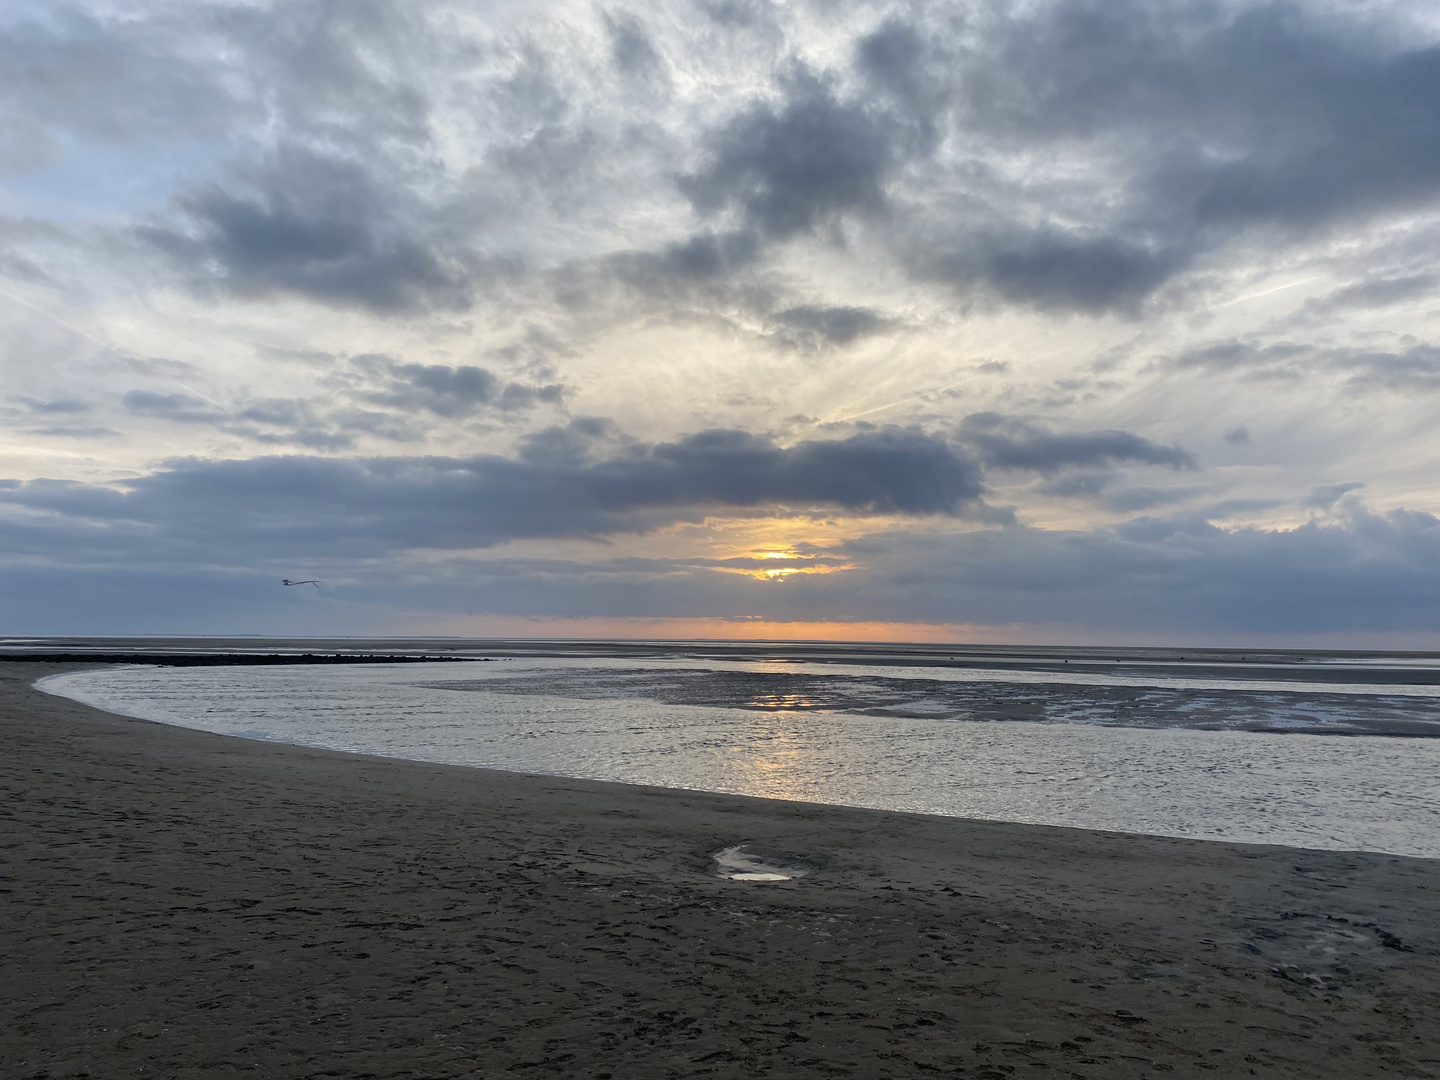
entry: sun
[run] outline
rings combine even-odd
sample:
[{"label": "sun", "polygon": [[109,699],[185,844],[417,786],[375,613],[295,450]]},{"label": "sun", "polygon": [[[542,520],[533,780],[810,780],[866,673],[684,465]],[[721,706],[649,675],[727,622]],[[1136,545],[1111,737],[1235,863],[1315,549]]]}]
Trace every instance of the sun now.
[{"label": "sun", "polygon": [[[792,549],[767,548],[753,551],[736,561],[746,564],[733,570],[761,581],[780,582],[798,576],[834,573],[845,570],[853,569],[853,565],[816,555],[799,553]],[[781,562],[788,564],[781,566],[756,566],[756,562]]]}]

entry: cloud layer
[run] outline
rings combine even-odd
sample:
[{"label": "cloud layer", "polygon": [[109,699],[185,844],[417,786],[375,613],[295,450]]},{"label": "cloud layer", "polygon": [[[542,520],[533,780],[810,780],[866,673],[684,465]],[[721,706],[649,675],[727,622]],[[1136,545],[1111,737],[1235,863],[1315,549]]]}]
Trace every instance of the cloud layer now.
[{"label": "cloud layer", "polygon": [[29,533],[34,555],[53,550],[65,537],[86,547],[100,530],[132,533],[154,551],[175,550],[198,562],[207,543],[221,562],[248,551],[250,558],[315,558],[338,552],[373,558],[408,549],[488,547],[514,539],[610,536],[651,530],[715,510],[840,511],[855,515],[962,515],[977,508],[983,490],[978,465],[961,451],[915,430],[881,430],[838,440],[805,441],[787,448],[743,431],[714,430],[654,446],[631,445],[623,456],[586,461],[582,456],[595,437],[584,423],[533,436],[521,458],[366,458],[266,457],[220,462],[184,460],[147,476],[108,486],[38,480],[0,488],[0,500],[36,515],[11,525],[12,544]]}]

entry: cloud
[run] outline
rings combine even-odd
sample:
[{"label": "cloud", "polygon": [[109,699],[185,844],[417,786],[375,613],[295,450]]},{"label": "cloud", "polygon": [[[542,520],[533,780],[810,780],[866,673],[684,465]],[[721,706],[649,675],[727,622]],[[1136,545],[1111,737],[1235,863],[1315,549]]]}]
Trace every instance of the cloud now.
[{"label": "cloud", "polygon": [[1332,353],[1329,358],[1334,365],[1352,372],[1351,385],[1358,388],[1382,389],[1395,392],[1440,391],[1440,348],[1427,343],[1418,343],[1397,352],[1348,350]]},{"label": "cloud", "polygon": [[1170,359],[1165,365],[1172,370],[1214,373],[1235,373],[1249,379],[1299,379],[1309,373],[1330,372],[1345,376],[1348,390],[1408,392],[1440,390],[1440,347],[1411,338],[1401,339],[1405,347],[1392,351],[1353,348],[1319,347],[1298,342],[1277,342],[1264,346],[1232,339],[1194,348]]},{"label": "cloud", "polygon": [[1166,360],[1163,365],[1177,371],[1201,371],[1209,373],[1234,372],[1250,378],[1296,377],[1300,369],[1313,366],[1316,352],[1311,346],[1295,342],[1280,342],[1262,345],[1231,339],[1193,348]]},{"label": "cloud", "polygon": [[707,160],[698,171],[682,179],[681,187],[699,213],[709,216],[733,208],[744,226],[770,239],[784,239],[812,229],[845,212],[879,212],[884,205],[883,178],[897,156],[893,136],[881,118],[862,103],[841,101],[823,80],[801,68],[786,78],[782,102],[756,104],[707,137]]},{"label": "cloud", "polygon": [[156,223],[140,227],[136,234],[182,266],[197,287],[217,287],[242,297],[264,297],[287,292],[332,305],[365,307],[383,315],[425,307],[456,309],[470,304],[471,280],[463,251],[449,247],[394,180],[383,180],[358,162],[290,145],[242,172],[238,194],[214,182],[174,197],[185,228]]},{"label": "cloud", "polygon": [[185,54],[184,41],[162,20],[101,17],[75,4],[46,5],[45,17],[9,20],[0,38],[0,173],[18,174],[43,171],[60,161],[74,137],[111,144],[171,139],[179,132],[192,137],[213,137],[226,130],[238,107],[204,64]]},{"label": "cloud", "polygon": [[606,14],[605,21],[610,37],[612,63],[622,74],[650,78],[663,74],[663,61],[640,22],[634,16],[626,14],[617,16]]},{"label": "cloud", "polygon": [[519,441],[518,458],[531,465],[577,467],[599,460],[608,453],[612,457],[628,457],[645,454],[645,446],[624,435],[614,421],[601,417],[582,416],[573,418],[565,426],[554,426],[529,433]]},{"label": "cloud", "polygon": [[45,415],[72,415],[88,411],[93,408],[91,404],[82,400],[73,398],[59,398],[47,400],[41,400],[28,397],[22,397],[17,399],[33,412]]},{"label": "cloud", "polygon": [[1364,482],[1343,482],[1314,486],[1302,502],[1302,506],[1310,508],[1328,510],[1332,508],[1344,497],[1365,487]]},{"label": "cloud", "polygon": [[[1338,222],[1434,205],[1440,185],[1440,55],[1432,41],[1394,34],[1395,27],[1325,8],[1279,3],[1220,5],[1200,1],[1161,5],[1142,0],[1062,0],[972,14],[965,34],[950,33],[953,56],[926,60],[919,43],[930,37],[924,22],[890,24],[861,62],[868,72],[883,55],[898,80],[944,80],[951,88],[943,111],[970,158],[949,164],[965,196],[937,204],[915,184],[916,205],[927,211],[907,229],[901,255],[916,273],[967,288],[988,288],[1007,301],[1053,310],[1138,312],[1138,306],[1200,257],[1264,234],[1271,243],[1306,239]],[[900,94],[918,119],[936,123],[935,94]]]},{"label": "cloud", "polygon": [[472,365],[428,365],[404,362],[382,354],[362,354],[337,363],[325,377],[328,393],[312,398],[259,397],[243,395],[224,404],[187,391],[131,390],[119,399],[128,415],[180,424],[204,425],[266,446],[295,445],[328,452],[353,449],[359,435],[368,435],[392,441],[411,442],[426,438],[438,420],[461,421],[482,415],[493,418],[517,416],[544,405],[562,405],[565,389],[560,383],[506,380],[488,369]]},{"label": "cloud", "polygon": [[48,438],[92,439],[118,437],[120,432],[99,425],[83,426],[57,426],[53,425],[23,429],[25,434]]},{"label": "cloud", "polygon": [[[1293,529],[1220,529],[1194,515],[1149,519],[1131,528],[1056,531],[1016,527],[955,533],[914,530],[875,534],[815,552],[831,572],[761,582],[748,574],[755,560],[452,558],[299,547],[291,533],[258,547],[247,534],[245,557],[191,549],[192,561],[174,563],[174,539],[158,547],[153,528],[108,517],[95,520],[87,535],[74,519],[47,530],[37,513],[25,532],[9,517],[0,517],[0,541],[14,551],[25,538],[32,547],[71,553],[63,567],[37,556],[0,567],[0,580],[13,621],[53,632],[212,632],[285,624],[312,633],[353,632],[362,615],[389,626],[396,612],[510,613],[534,616],[644,616],[962,623],[997,626],[1082,627],[1111,635],[1223,636],[1236,644],[1259,635],[1440,632],[1440,614],[1432,600],[1440,586],[1440,518],[1404,510],[1377,515],[1351,503],[1336,516]],[[331,588],[299,623],[276,580],[297,564],[324,568]],[[134,544],[135,558],[114,561],[117,542]],[[298,487],[281,497],[305,497]],[[107,561],[86,564],[90,553]]]},{"label": "cloud", "polygon": [[[1113,512],[1128,514],[1191,501],[1210,489],[1201,485],[1185,485],[1165,487],[1137,486],[1121,486],[1125,478],[1123,473],[1117,470],[1100,471],[1052,472],[1031,490],[1047,496],[1088,500]],[[1218,512],[1215,507],[1206,507],[1204,513],[1214,516]]]},{"label": "cloud", "polygon": [[428,365],[401,362],[384,355],[373,354],[351,358],[350,367],[381,379],[383,389],[360,392],[359,397],[369,403],[409,410],[422,410],[449,419],[466,417],[486,408],[507,412],[525,410],[540,404],[558,404],[563,400],[564,387],[557,383],[537,384],[504,380],[487,369],[472,365]]},{"label": "cloud", "polygon": [[979,509],[983,489],[978,466],[943,441],[911,429],[879,429],[839,440],[812,440],[785,447],[747,432],[711,429],[668,443],[631,446],[616,456],[595,460],[564,451],[564,439],[595,442],[609,431],[582,421],[566,431],[527,440],[523,457],[399,457],[356,459],[273,457],[223,461],[183,460],[115,487],[38,480],[0,490],[0,502],[86,521],[124,521],[161,534],[171,543],[260,552],[332,550],[373,555],[409,548],[483,547],[519,538],[608,536],[648,531],[670,522],[694,520],[715,509],[836,510],[855,515],[960,516]]},{"label": "cloud", "polygon": [[846,345],[885,328],[889,321],[871,309],[849,306],[800,305],[775,312],[770,318],[773,339],[787,347],[811,352]]},{"label": "cloud", "polygon": [[1436,293],[1440,288],[1440,275],[1425,273],[1399,276],[1382,276],[1372,277],[1338,288],[1325,296],[1307,301],[1306,311],[1329,312],[1350,309],[1372,309],[1392,306]]},{"label": "cloud", "polygon": [[1073,472],[1051,477],[1040,484],[1038,489],[1045,494],[1066,498],[1095,498],[1100,496],[1109,488],[1122,479],[1122,474],[1114,470],[1103,471]]},{"label": "cloud", "polygon": [[948,96],[949,89],[941,78],[936,77],[933,61],[948,59],[936,45],[912,25],[893,15],[874,31],[858,40],[855,49],[855,64],[862,75],[876,88],[896,101],[903,109],[903,114],[919,125],[928,137],[933,137],[933,122]]},{"label": "cloud", "polygon": [[1294,634],[1340,631],[1440,629],[1440,613],[1432,599],[1440,585],[1440,519],[1406,510],[1377,515],[1355,505],[1336,520],[1287,530],[1221,529],[1194,515],[1148,520],[1115,529],[1085,531],[987,530],[955,536],[887,534],[844,545],[838,550],[868,569],[843,583],[830,577],[802,583],[811,590],[844,589],[847,608],[873,617],[1008,624],[1066,624],[1132,632]]},{"label": "cloud", "polygon": [[[1132,307],[1166,281],[1183,261],[1174,250],[1158,249],[1114,236],[1088,236],[1073,232],[1051,231],[994,243],[982,266],[984,280],[1005,299],[1044,309],[1071,309],[1095,312]],[[948,264],[959,267],[964,263],[952,257]]]},{"label": "cloud", "polygon": [[[915,277],[1049,311],[1132,313],[1199,258],[1248,242],[1304,239],[1340,222],[1434,205],[1439,173],[1437,45],[1396,16],[1290,4],[1071,0],[975,9],[949,4],[877,17],[859,36],[812,25],[808,11],[774,12],[740,4],[701,5],[710,17],[749,25],[760,37],[717,51],[712,31],[625,11],[598,12],[601,34],[538,36],[524,19],[498,18],[482,33],[427,6],[372,1],[344,7],[303,0],[281,6],[191,8],[119,18],[68,5],[0,32],[0,93],[13,99],[15,161],[38,168],[71,139],[122,142],[161,136],[209,140],[205,163],[138,234],[170,256],[192,282],[251,298],[283,294],[386,314],[464,308],[476,299],[475,278],[497,256],[490,232],[498,220],[515,263],[539,254],[561,222],[615,222],[623,207],[665,199],[676,161],[691,161],[678,183],[702,227],[676,222],[600,245],[602,262],[624,249],[695,273],[707,266],[735,274],[773,244],[858,218],[876,227],[865,254],[886,247]],[[636,96],[633,81],[665,82],[671,69],[716,99],[670,111],[665,95]],[[800,42],[823,31],[827,46],[806,58],[758,44],[781,31]],[[1334,300],[1366,304],[1424,286],[1416,275]],[[460,108],[435,85],[466,86],[477,108]],[[521,203],[540,212],[527,221],[512,213]],[[221,145],[235,158],[216,168]]]},{"label": "cloud", "polygon": [[354,446],[354,435],[337,430],[317,415],[308,403],[296,399],[250,398],[237,407],[227,407],[186,392],[170,393],[137,390],[125,393],[120,401],[131,415],[184,424],[200,424],[266,445],[296,445],[324,451],[344,450]]},{"label": "cloud", "polygon": [[972,414],[960,426],[960,438],[974,448],[985,463],[993,468],[1026,470],[1048,475],[1068,468],[1091,467],[1122,462],[1164,466],[1174,469],[1193,469],[1199,467],[1193,455],[1180,446],[1163,446],[1130,432],[1114,430],[1056,434],[1035,423],[989,412]]},{"label": "cloud", "polygon": [[189,393],[162,393],[137,390],[125,393],[122,397],[122,403],[129,412],[135,415],[158,418],[185,423],[213,423],[227,418],[228,413],[214,404]]}]

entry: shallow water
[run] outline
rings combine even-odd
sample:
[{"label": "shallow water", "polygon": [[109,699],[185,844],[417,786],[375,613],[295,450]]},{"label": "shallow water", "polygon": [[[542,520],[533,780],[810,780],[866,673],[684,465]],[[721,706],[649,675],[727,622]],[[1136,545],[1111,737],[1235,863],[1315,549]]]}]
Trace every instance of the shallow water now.
[{"label": "shallow water", "polygon": [[1440,857],[1440,740],[1359,733],[1440,734],[1440,689],[1432,685],[1319,682],[1293,678],[1207,678],[1127,669],[1115,673],[955,669],[901,665],[572,656],[420,665],[153,668],[115,667],[45,679],[41,687],[115,712],[227,734],[427,761],[938,814],[1176,836]]}]

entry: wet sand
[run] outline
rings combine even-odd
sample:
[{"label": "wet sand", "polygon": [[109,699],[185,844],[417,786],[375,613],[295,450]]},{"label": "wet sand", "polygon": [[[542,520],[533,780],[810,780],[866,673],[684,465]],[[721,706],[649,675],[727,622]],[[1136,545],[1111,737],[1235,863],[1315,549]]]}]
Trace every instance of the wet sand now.
[{"label": "wet sand", "polygon": [[[7,1077],[587,1077],[1236,1076],[1293,1077],[1440,1076],[1439,862],[1360,853],[1316,852],[936,818],[399,762],[223,737],[113,716],[32,690],[33,679],[82,665],[7,663],[0,667],[0,965],[0,1075]],[[718,879],[711,854],[748,840],[751,852],[810,868],[805,877],[762,883]]]}]

